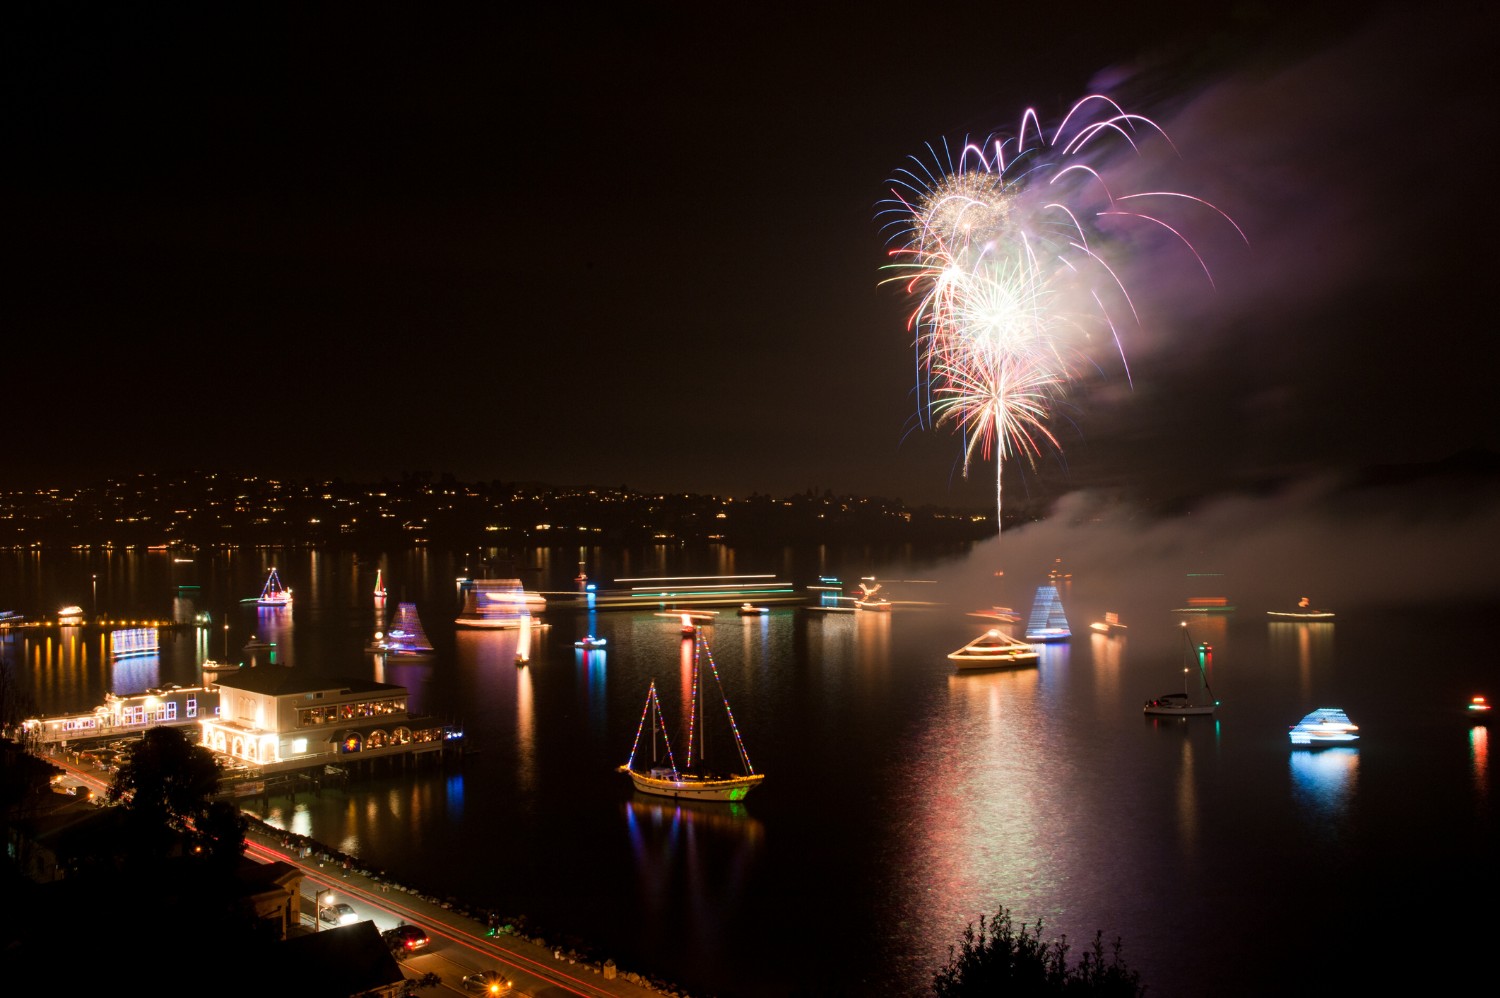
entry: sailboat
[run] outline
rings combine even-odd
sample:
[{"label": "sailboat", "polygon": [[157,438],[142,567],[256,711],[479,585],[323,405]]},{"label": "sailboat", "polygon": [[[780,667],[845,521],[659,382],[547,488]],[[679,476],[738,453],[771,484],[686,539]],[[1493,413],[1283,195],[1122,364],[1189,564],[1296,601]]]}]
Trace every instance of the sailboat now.
[{"label": "sailboat", "polygon": [[[692,698],[688,729],[686,766],[679,770],[672,750],[654,679],[650,683],[643,713],[629,759],[618,770],[630,776],[635,788],[642,792],[661,796],[708,801],[739,801],[764,780],[764,775],[755,772],[743,744],[706,639],[700,630],[693,635]],[[709,769],[705,757],[706,748],[705,681],[703,666],[705,662],[718,688],[743,770],[740,774],[719,773]],[[638,755],[643,755],[641,743],[649,719],[651,727],[650,763],[637,762]]]},{"label": "sailboat", "polygon": [[1034,645],[1009,636],[999,629],[993,628],[948,655],[949,659],[957,663],[956,668],[963,670],[1034,666],[1039,663],[1040,653]]},{"label": "sailboat", "polygon": [[[1185,644],[1185,657],[1183,669],[1183,692],[1166,694],[1146,701],[1143,710],[1146,715],[1171,716],[1213,715],[1219,703],[1214,699],[1203,663],[1211,654],[1211,647],[1205,643],[1195,648],[1184,624],[1182,632]],[[1195,683],[1188,678],[1196,672],[1199,681]]]},{"label": "sailboat", "polygon": [[387,595],[387,591],[383,583],[382,570],[377,568],[377,577],[373,591],[373,595],[377,601],[384,601]]},{"label": "sailboat", "polygon": [[1035,642],[1055,642],[1066,641],[1071,638],[1071,630],[1056,586],[1048,584],[1037,587],[1035,599],[1028,621],[1025,633],[1025,640]]},{"label": "sailboat", "polygon": [[290,607],[293,599],[292,589],[283,586],[276,568],[272,567],[269,572],[266,582],[259,596],[253,599],[256,605],[266,607]]},{"label": "sailboat", "polygon": [[420,620],[415,603],[402,602],[398,606],[397,612],[383,637],[379,635],[371,650],[387,655],[412,658],[430,656],[435,650],[426,635]]}]

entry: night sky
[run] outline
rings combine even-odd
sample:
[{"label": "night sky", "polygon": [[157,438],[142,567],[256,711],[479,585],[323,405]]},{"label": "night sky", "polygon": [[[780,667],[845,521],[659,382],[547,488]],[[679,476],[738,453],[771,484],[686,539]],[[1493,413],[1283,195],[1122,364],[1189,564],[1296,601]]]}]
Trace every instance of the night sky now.
[{"label": "night sky", "polygon": [[58,484],[144,470],[207,468],[277,476],[375,480],[410,473],[744,495],[815,490],[980,507],[993,500],[992,463],[962,479],[957,435],[917,428],[909,303],[881,280],[886,248],[875,214],[895,171],[934,142],[1015,130],[1026,107],[1053,125],[1077,98],[1101,92],[1164,126],[1181,155],[1162,176],[1137,177],[1209,199],[1244,229],[1248,246],[1210,225],[1194,235],[1213,280],[1186,260],[1150,251],[1121,261],[1142,319],[1122,334],[1131,377],[1108,367],[1081,389],[1054,424],[1063,452],[1007,474],[1007,495],[1118,485],[1144,493],[1224,487],[1333,466],[1436,461],[1473,447],[1500,450],[1494,399],[1494,16],[1478,4],[1360,5],[1191,4],[894,6],[868,3],[813,15],[787,6],[638,3],[528,13],[487,4],[468,15],[372,4],[282,13],[259,7],[148,11],[49,3],[5,19],[4,70],[6,286],[3,303],[6,436],[1,485]]}]

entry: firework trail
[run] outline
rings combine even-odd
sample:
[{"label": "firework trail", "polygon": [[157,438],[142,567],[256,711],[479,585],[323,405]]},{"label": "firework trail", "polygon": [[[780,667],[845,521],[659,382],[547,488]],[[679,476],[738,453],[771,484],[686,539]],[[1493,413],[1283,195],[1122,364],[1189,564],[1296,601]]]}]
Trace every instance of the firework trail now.
[{"label": "firework trail", "polygon": [[955,158],[945,142],[929,163],[915,156],[893,179],[892,198],[879,206],[890,248],[885,282],[900,285],[914,304],[907,324],[916,350],[919,425],[933,428],[953,423],[964,431],[963,471],[966,478],[975,455],[996,461],[997,533],[1000,523],[1005,458],[1023,455],[1033,467],[1046,446],[1061,454],[1060,443],[1046,426],[1065,399],[1067,387],[1085,365],[1097,331],[1130,379],[1119,327],[1141,322],[1132,298],[1111,259],[1119,223],[1143,225],[1164,232],[1187,249],[1211,285],[1209,270],[1171,212],[1187,206],[1218,216],[1245,236],[1226,214],[1200,198],[1165,190],[1115,194],[1106,182],[1106,165],[1122,150],[1135,155],[1147,138],[1171,142],[1154,121],[1126,112],[1106,96],[1094,95],[1077,102],[1049,138],[1034,110],[1025,111],[1018,134],[964,143]]}]

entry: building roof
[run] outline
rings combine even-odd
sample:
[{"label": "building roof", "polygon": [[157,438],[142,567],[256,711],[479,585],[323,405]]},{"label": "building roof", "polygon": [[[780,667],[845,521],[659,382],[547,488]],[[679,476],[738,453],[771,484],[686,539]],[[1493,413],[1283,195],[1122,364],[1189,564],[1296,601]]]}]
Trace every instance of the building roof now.
[{"label": "building roof", "polygon": [[332,693],[339,695],[377,693],[406,693],[405,687],[355,677],[314,675],[304,670],[275,666],[264,666],[242,670],[219,680],[216,684],[222,688],[273,696],[299,695],[316,692]]},{"label": "building roof", "polygon": [[299,994],[342,997],[368,993],[401,982],[405,976],[373,921],[365,920],[288,939],[278,949],[276,962],[282,984],[290,982],[294,991]]}]

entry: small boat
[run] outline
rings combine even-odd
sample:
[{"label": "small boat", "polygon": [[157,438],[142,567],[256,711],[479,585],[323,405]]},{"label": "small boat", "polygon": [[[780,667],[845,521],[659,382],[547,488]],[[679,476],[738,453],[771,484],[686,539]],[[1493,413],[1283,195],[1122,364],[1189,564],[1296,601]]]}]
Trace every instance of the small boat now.
[{"label": "small boat", "polygon": [[377,569],[377,577],[374,585],[373,594],[377,600],[384,600],[387,595],[387,591],[383,583],[382,570]]},{"label": "small boat", "polygon": [[1318,747],[1351,744],[1358,739],[1358,726],[1353,724],[1343,709],[1331,708],[1319,708],[1306,715],[1299,723],[1291,727],[1289,733],[1291,744],[1295,747]]},{"label": "small boat", "polygon": [[[1205,663],[1211,656],[1213,650],[1205,642],[1195,647],[1184,624],[1182,632],[1186,646],[1183,670],[1183,691],[1170,693],[1145,701],[1143,713],[1147,715],[1164,716],[1179,716],[1212,715],[1219,704],[1214,697],[1208,681]],[[1189,678],[1196,675],[1196,682]]]},{"label": "small boat", "polygon": [[267,579],[259,596],[252,599],[257,606],[268,607],[291,607],[293,599],[292,590],[282,584],[276,568],[272,567],[269,572]]},{"label": "small boat", "polygon": [[[686,764],[681,770],[676,764],[654,681],[650,683],[643,713],[629,759],[617,769],[630,776],[636,790],[652,795],[707,801],[738,802],[764,780],[764,774],[755,773],[746,751],[705,636],[699,632],[694,635],[692,675],[690,681],[695,697],[688,732]],[[741,773],[721,773],[709,768],[706,758],[707,729],[705,664],[716,685],[740,760]],[[651,726],[650,765],[637,764],[637,755],[641,753],[641,740],[649,719]]]},{"label": "small boat", "polygon": [[84,610],[75,604],[61,608],[58,612],[58,624],[64,626],[75,626],[83,624]]},{"label": "small boat", "polygon": [[996,606],[979,611],[972,612],[967,615],[996,621],[1002,623],[1015,623],[1020,621],[1020,614],[1009,607]]},{"label": "small boat", "polygon": [[1049,570],[1048,577],[1049,581],[1055,582],[1071,580],[1071,573],[1063,569],[1061,558],[1055,559],[1053,567]]},{"label": "small boat", "polygon": [[575,648],[590,650],[603,649],[606,645],[606,638],[592,635],[586,635],[573,643]]},{"label": "small boat", "polygon": [[1028,641],[1045,642],[1061,642],[1071,639],[1071,631],[1056,585],[1038,586],[1031,613],[1028,619],[1025,636]]},{"label": "small boat", "polygon": [[743,617],[760,616],[766,616],[769,611],[767,607],[753,605],[749,603],[742,603],[738,610],[738,615]]},{"label": "small boat", "polygon": [[1038,664],[1040,653],[1034,645],[1007,635],[998,629],[990,629],[946,657],[957,663],[957,668],[964,670],[1034,666]]},{"label": "small boat", "polygon": [[1285,620],[1312,621],[1332,620],[1336,616],[1332,610],[1312,608],[1309,597],[1303,596],[1298,602],[1296,607],[1290,610],[1271,610],[1267,611],[1268,616]]},{"label": "small boat", "polygon": [[242,668],[243,663],[237,663],[221,662],[210,659],[205,659],[201,664],[200,668],[205,673],[222,673],[232,671],[236,671]]},{"label": "small boat", "polygon": [[881,587],[879,583],[871,585],[866,582],[860,582],[861,595],[854,600],[855,607],[860,610],[880,612],[890,612],[891,604],[887,598],[879,593]]},{"label": "small boat", "polygon": [[434,653],[434,647],[427,638],[414,603],[400,603],[391,625],[384,635],[377,634],[376,639],[370,647],[370,651],[394,657],[407,658],[429,657]]},{"label": "small boat", "polygon": [[1116,634],[1126,629],[1127,625],[1120,622],[1118,612],[1106,612],[1102,621],[1096,621],[1090,624],[1091,630],[1106,635]]},{"label": "small boat", "polygon": [[1491,705],[1484,695],[1474,695],[1466,706],[1465,713],[1471,724],[1487,724],[1491,714]]}]

